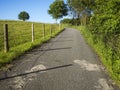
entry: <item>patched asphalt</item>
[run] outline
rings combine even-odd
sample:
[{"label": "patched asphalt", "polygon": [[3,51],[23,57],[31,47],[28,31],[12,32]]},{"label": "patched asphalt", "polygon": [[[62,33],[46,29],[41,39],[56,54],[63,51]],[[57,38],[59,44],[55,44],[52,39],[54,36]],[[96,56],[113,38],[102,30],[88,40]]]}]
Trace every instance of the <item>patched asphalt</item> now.
[{"label": "patched asphalt", "polygon": [[105,71],[105,69],[101,63],[98,57],[88,44],[85,41],[83,37],[78,30],[67,28],[57,36],[53,38],[48,42],[28,52],[21,56],[10,65],[12,66],[9,70],[0,72],[0,90],[120,90],[113,82]]}]

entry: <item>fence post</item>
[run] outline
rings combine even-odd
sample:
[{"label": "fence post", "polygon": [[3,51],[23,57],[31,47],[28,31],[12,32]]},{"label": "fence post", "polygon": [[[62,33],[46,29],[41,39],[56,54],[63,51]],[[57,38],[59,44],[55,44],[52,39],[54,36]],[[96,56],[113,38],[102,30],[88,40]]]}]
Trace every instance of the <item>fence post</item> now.
[{"label": "fence post", "polygon": [[45,38],[45,24],[43,24],[43,38]]},{"label": "fence post", "polygon": [[59,32],[61,28],[61,24],[59,24]]},{"label": "fence post", "polygon": [[7,52],[9,51],[9,47],[8,34],[8,24],[4,24],[4,51]]},{"label": "fence post", "polygon": [[52,23],[50,26],[50,34],[52,38]]},{"label": "fence post", "polygon": [[32,42],[34,42],[34,24],[32,24]]}]

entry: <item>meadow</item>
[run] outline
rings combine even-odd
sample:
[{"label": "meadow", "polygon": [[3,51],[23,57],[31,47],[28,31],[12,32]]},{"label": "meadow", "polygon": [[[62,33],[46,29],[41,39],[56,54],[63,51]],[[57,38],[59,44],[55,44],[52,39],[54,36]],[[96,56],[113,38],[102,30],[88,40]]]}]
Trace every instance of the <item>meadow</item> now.
[{"label": "meadow", "polygon": [[[52,37],[53,37],[57,34],[62,30],[63,30],[63,27],[59,27],[59,25],[57,24],[47,24],[34,22],[30,22],[16,21],[2,21],[1,19],[0,24],[0,67],[1,67],[12,62],[13,60],[22,54],[36,46],[41,44],[47,41]],[[8,36],[9,46],[9,50],[8,52],[4,52],[4,24],[8,24]],[[32,42],[32,24],[34,24],[34,42]],[[43,32],[44,32],[45,36],[43,38]],[[44,29],[45,31],[43,31]]]}]

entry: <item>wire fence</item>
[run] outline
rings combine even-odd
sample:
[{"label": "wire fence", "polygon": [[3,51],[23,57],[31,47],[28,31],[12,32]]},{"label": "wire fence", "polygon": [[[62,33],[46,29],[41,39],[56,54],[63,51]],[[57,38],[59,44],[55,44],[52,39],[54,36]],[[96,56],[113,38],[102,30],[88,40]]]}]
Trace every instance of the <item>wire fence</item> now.
[{"label": "wire fence", "polygon": [[[5,49],[5,47],[8,48],[8,49],[19,45],[22,44],[29,42],[34,42],[34,41],[39,39],[43,39],[49,36],[53,36],[51,35],[53,34],[58,30],[60,29],[58,28],[62,28],[57,24],[50,24],[34,23],[18,22],[14,22],[12,23],[7,23],[9,24],[1,23],[0,24],[0,51],[4,51],[8,52]],[[8,47],[4,45],[6,44],[4,43],[8,43],[9,46]],[[5,31],[5,29],[8,29],[8,33],[6,32]],[[5,35],[5,33],[9,34],[7,35]],[[6,24],[7,26],[7,27],[5,26]],[[8,38],[8,40],[5,39]]]}]

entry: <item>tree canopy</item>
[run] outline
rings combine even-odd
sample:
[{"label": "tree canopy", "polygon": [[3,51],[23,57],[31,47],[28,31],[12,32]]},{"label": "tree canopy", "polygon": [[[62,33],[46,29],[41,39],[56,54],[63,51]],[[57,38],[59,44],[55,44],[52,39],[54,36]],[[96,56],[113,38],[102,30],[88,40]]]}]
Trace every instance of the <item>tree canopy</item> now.
[{"label": "tree canopy", "polygon": [[49,7],[48,13],[55,19],[56,19],[56,22],[58,18],[59,19],[63,17],[63,16],[67,16],[68,15],[67,10],[68,12],[67,6],[64,2],[63,0],[55,0]]},{"label": "tree canopy", "polygon": [[94,5],[94,0],[67,0],[69,8],[70,11],[73,16],[74,19],[77,18],[80,20],[81,20],[81,24],[87,24],[87,22],[88,22],[91,15],[92,8]]},{"label": "tree canopy", "polygon": [[19,13],[18,18],[19,19],[24,21],[29,19],[30,18],[29,14],[25,11],[23,11]]}]

